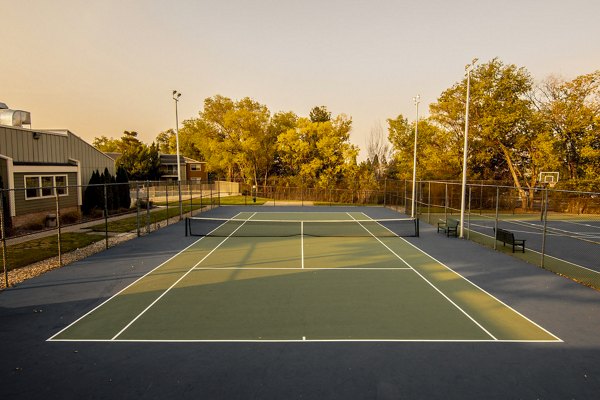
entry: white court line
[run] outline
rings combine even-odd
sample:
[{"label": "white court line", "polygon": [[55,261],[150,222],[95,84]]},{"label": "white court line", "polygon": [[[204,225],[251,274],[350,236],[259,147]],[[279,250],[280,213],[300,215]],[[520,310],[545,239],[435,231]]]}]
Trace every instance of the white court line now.
[{"label": "white court line", "polygon": [[245,224],[247,220],[251,218],[255,213],[247,219],[225,238],[206,255],[197,263],[193,266],[183,275],[167,289],[159,296],[139,314],[132,320],[111,339],[114,340],[119,336],[152,307],[163,297],[169,292],[190,273],[216,250],[226,241],[238,230]]},{"label": "white court line", "polygon": [[417,342],[432,343],[558,343],[554,340],[512,340],[500,339],[496,340],[488,339],[386,339],[310,339],[305,339],[179,339],[117,339],[113,340],[105,339],[56,339],[55,342],[78,342],[107,343],[268,343],[338,343],[385,342],[402,342],[419,343]]},{"label": "white court line", "polygon": [[405,270],[410,271],[413,269],[409,267],[305,267],[290,267],[286,268],[272,267],[196,267],[195,270],[273,270],[277,271],[294,270],[357,270]]},{"label": "white court line", "polygon": [[[414,268],[400,256],[370,231],[359,222],[359,225],[369,233],[374,238],[405,264],[408,266],[427,283],[440,294],[456,308],[461,312],[482,330],[494,340],[498,339],[493,335],[484,327],[451,299],[426,278],[418,271]],[[348,214],[352,219],[356,220],[352,215],[348,213]]]},{"label": "white court line", "polygon": [[[549,331],[515,309],[488,292],[465,277],[452,269],[434,257],[418,247],[403,238],[398,236],[401,239],[406,243],[427,256],[444,267],[448,270],[452,272],[476,288],[489,296],[517,314],[537,327],[556,339],[557,342],[562,342],[564,341]],[[479,232],[476,232],[485,236],[489,236]],[[367,214],[362,213],[367,217]]]},{"label": "white court line", "polygon": [[[590,232],[576,232],[558,228],[553,226],[546,226],[546,235],[549,236],[566,237],[591,243],[596,244],[600,244],[594,240],[598,238],[598,233]],[[506,220],[502,222],[504,222],[533,228],[537,230],[536,232],[518,231],[514,231],[517,232],[526,233],[530,234],[539,235],[544,235],[543,229],[543,225],[522,220]]]},{"label": "white court line", "polygon": [[[203,236],[168,259],[156,267],[134,281],[110,297],[106,300],[95,307],[55,334],[46,340],[51,341],[55,337],[62,333],[78,322],[104,305],[120,294],[134,285],[158,269],[178,256],[205,238],[205,236]],[[237,217],[240,213],[233,217]],[[223,224],[218,227],[215,230],[222,226]]]},{"label": "white court line", "polygon": [[301,269],[303,269],[305,268],[304,255],[304,221],[302,221],[301,224]]},{"label": "white court line", "polygon": [[[548,254],[544,254],[545,257],[553,258],[554,259],[576,267],[581,268],[594,273],[596,274],[600,274],[600,272],[581,265],[577,264],[573,262],[556,257]],[[473,232],[489,238],[493,240],[495,238],[494,237],[478,231],[473,231]],[[541,256],[541,252],[535,250],[531,248],[527,250],[538,254]]]}]

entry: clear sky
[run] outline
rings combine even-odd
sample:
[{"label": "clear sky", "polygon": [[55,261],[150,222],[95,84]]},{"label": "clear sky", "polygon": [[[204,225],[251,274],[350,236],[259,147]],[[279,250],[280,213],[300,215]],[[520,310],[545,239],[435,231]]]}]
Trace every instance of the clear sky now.
[{"label": "clear sky", "polygon": [[379,0],[145,0],[0,0],[0,100],[12,108],[31,111],[33,129],[67,128],[90,142],[97,136],[120,137],[124,130],[136,130],[147,144],[159,133],[176,125],[172,89],[182,92],[179,108],[180,121],[197,116],[205,98],[219,94],[236,100],[248,96],[266,105],[273,112],[290,110],[305,117],[313,106],[326,105],[334,115],[345,113],[353,118],[352,142],[364,149],[371,129],[380,123],[386,132],[386,119],[402,114],[414,121],[415,109],[412,97],[421,94],[420,113],[422,117],[441,92],[463,78],[465,65],[477,56],[484,63],[497,56],[502,62],[527,68],[537,81],[553,74],[569,79],[600,69],[600,0]]}]

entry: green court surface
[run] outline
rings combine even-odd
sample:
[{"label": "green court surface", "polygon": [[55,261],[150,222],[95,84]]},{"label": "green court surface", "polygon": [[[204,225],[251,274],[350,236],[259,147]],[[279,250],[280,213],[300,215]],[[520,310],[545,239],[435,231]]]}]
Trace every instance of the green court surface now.
[{"label": "green court surface", "polygon": [[403,238],[390,235],[388,230],[376,222],[356,222],[344,224],[339,235],[327,234],[322,237],[304,234],[303,229],[288,235],[244,235],[244,220],[367,220],[366,214],[337,212],[325,213],[257,213],[247,212],[234,217],[241,222],[224,222],[219,229],[226,229],[227,235],[203,237],[49,339],[55,341],[376,341],[559,341],[557,337],[451,270]]}]

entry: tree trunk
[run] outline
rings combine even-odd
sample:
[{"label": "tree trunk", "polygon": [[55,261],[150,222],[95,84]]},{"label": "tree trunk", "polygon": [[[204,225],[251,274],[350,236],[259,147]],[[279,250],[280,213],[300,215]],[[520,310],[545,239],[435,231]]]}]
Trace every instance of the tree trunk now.
[{"label": "tree trunk", "polygon": [[514,166],[510,157],[510,154],[507,148],[499,141],[497,141],[503,153],[508,166],[516,188],[519,194],[520,199],[522,208],[525,209],[527,208],[527,196],[526,192],[522,188],[518,178],[517,171]]}]

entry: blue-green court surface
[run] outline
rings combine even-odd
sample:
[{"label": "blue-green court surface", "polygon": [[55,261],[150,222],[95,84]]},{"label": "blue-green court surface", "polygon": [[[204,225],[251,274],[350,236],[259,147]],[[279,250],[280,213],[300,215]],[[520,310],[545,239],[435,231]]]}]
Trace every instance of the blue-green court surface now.
[{"label": "blue-green court surface", "polygon": [[[293,341],[509,341],[560,342],[559,338],[453,271],[402,237],[391,235],[387,228],[360,212],[244,213],[234,216],[235,222],[222,221],[217,229],[229,229],[225,235],[203,237],[83,316],[48,340],[55,341],[227,341]],[[339,234],[329,233],[321,235],[305,234],[302,222],[296,225],[297,232],[257,235],[243,231],[252,227],[243,221],[272,220],[277,231],[277,221],[347,220],[337,226]]]}]

